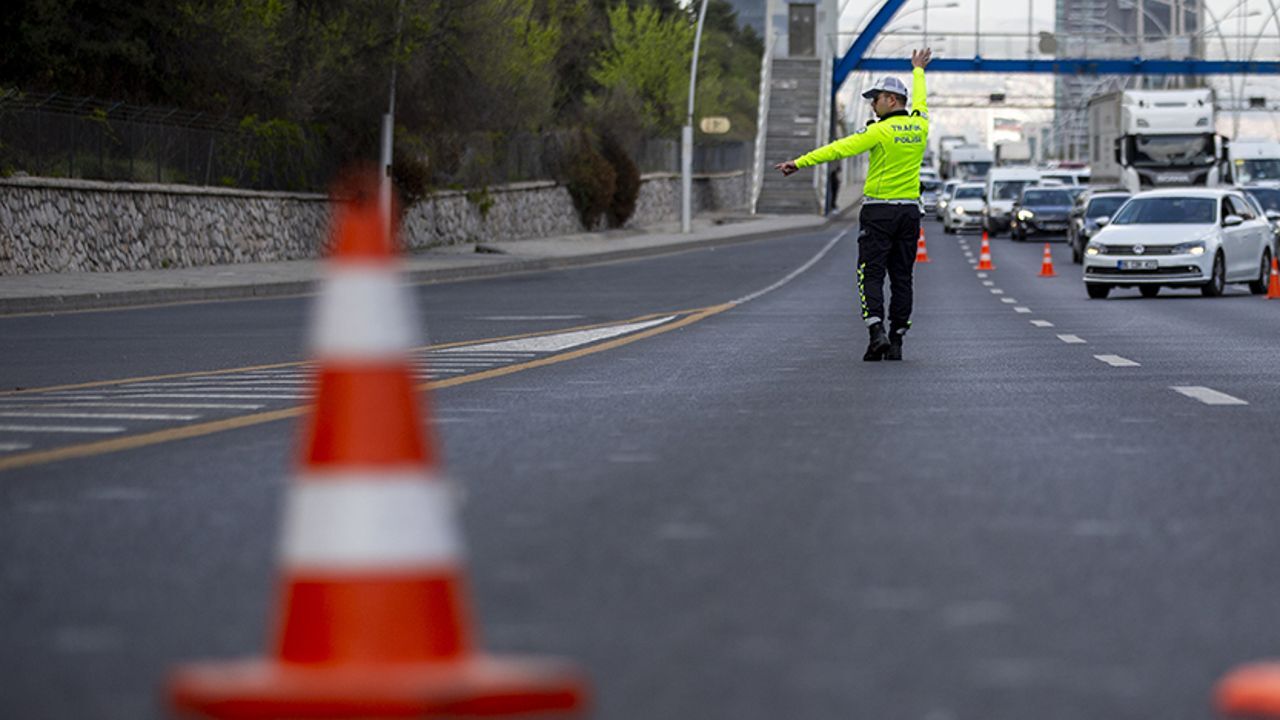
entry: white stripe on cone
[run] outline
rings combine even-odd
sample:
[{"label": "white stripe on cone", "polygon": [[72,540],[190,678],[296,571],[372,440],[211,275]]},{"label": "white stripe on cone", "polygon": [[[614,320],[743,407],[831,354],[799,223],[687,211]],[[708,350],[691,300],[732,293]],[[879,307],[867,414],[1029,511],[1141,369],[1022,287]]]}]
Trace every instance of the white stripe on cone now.
[{"label": "white stripe on cone", "polygon": [[452,486],[423,472],[372,470],[364,472],[348,472],[305,475],[291,486],[285,512],[282,555],[285,566],[293,570],[336,571],[432,569],[457,565],[463,552],[455,521]]},{"label": "white stripe on cone", "polygon": [[312,346],[321,360],[376,360],[399,356],[409,349],[421,345],[413,302],[407,289],[399,283],[398,275],[393,266],[373,265],[332,266],[318,299]]}]

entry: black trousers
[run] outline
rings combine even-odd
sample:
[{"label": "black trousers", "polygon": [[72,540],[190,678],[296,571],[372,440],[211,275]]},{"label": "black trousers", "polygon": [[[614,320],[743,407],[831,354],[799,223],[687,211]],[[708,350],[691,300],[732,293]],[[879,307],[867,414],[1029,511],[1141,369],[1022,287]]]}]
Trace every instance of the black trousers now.
[{"label": "black trousers", "polygon": [[891,292],[891,299],[888,319],[892,330],[903,332],[909,327],[913,296],[913,272],[922,212],[917,204],[863,204],[860,213],[858,284],[863,319],[868,325],[886,319],[884,308],[884,281],[887,270]]}]

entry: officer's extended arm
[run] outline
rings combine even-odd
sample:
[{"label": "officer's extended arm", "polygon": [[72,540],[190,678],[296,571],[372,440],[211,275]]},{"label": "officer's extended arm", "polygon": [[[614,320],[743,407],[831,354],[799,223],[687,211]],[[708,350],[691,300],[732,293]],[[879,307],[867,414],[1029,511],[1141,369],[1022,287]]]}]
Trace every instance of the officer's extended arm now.
[{"label": "officer's extended arm", "polygon": [[912,113],[917,112],[927,119],[926,88],[924,69],[931,59],[931,49],[912,51],[913,76],[911,97],[912,101]]},{"label": "officer's extended arm", "polygon": [[814,150],[798,158],[794,162],[797,168],[802,168],[856,155],[869,150],[880,142],[883,131],[882,127],[874,124],[860,130],[856,133]]}]

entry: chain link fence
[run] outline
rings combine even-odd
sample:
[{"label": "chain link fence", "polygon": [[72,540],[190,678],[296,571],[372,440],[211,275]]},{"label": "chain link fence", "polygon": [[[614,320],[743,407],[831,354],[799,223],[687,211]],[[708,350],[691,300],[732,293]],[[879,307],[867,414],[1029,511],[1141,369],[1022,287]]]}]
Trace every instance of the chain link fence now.
[{"label": "chain link fence", "polygon": [[[338,157],[320,136],[292,123],[248,118],[238,120],[178,109],[139,106],[93,98],[79,98],[53,94],[35,95],[0,89],[0,175],[22,172],[30,175],[118,181],[225,186],[263,190],[324,191],[337,168]],[[430,188],[472,188],[562,177],[559,164],[579,132],[567,130],[535,134],[470,133],[462,135],[437,135],[424,140],[397,140],[397,156],[417,158]],[[752,157],[750,142],[695,144],[694,173],[720,173],[747,170]],[[650,138],[628,149],[641,173],[680,172],[680,144],[678,139]]]}]

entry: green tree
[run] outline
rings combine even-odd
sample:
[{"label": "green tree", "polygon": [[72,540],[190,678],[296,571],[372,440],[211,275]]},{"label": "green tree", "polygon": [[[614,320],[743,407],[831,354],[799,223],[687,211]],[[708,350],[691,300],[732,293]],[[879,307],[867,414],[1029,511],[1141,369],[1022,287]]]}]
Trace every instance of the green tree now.
[{"label": "green tree", "polygon": [[688,22],[688,16],[671,15],[664,17],[656,7],[644,6],[633,9],[623,3],[609,10],[610,46],[598,55],[592,77],[606,93],[626,85],[640,101],[646,126],[653,131],[666,134],[674,132],[682,123],[682,98],[687,96],[689,67],[695,28]]}]

